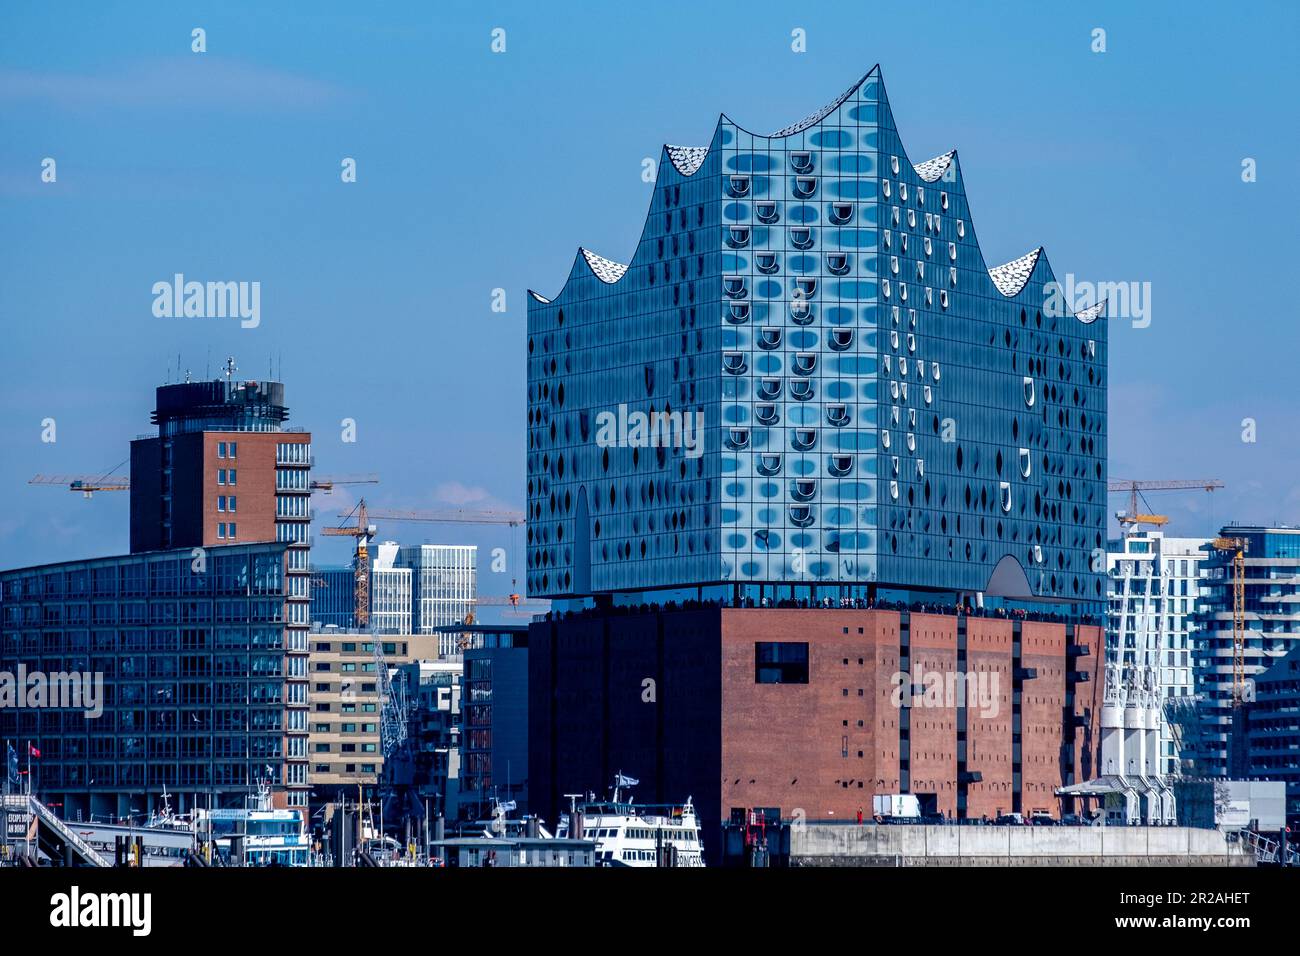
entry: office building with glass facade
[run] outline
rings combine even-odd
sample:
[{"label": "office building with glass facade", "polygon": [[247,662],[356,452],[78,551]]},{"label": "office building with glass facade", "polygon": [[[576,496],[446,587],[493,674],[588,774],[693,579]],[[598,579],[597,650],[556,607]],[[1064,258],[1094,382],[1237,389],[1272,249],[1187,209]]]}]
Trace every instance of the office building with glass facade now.
[{"label": "office building with glass facade", "polygon": [[1245,703],[1234,723],[1231,744],[1231,772],[1234,777],[1279,781],[1286,784],[1286,812],[1288,822],[1293,828],[1300,817],[1300,643],[1294,643],[1285,656],[1273,661],[1269,667],[1255,677],[1253,699]]},{"label": "office building with glass facade", "polygon": [[580,248],[564,286],[552,299],[532,291],[528,304],[527,583],[529,595],[560,598],[704,587],[717,595],[854,597],[879,585],[1079,602],[1104,602],[1107,332],[1101,304],[1076,313],[1064,307],[1042,247],[990,269],[977,241],[956,150],[914,164],[903,145],[877,68],[824,108],[771,135],[754,134],[722,115],[707,147],[664,146],[644,231],[626,266]]},{"label": "office building with glass facade", "polygon": [[[412,629],[415,634],[436,634],[439,627],[463,623],[475,609],[477,596],[476,577],[477,548],[473,546],[440,545],[426,544],[400,547],[394,566],[411,570]],[[442,634],[441,656],[452,656],[459,653],[454,634]]]},{"label": "office building with glass facade", "polygon": [[307,806],[308,671],[304,599],[290,593],[287,544],[269,542],[142,553],[69,562],[0,572],[0,671],[29,674],[90,673],[102,682],[102,714],[92,718],[82,709],[50,706],[0,707],[0,738],[33,743],[40,756],[33,761],[34,789],[67,819],[140,818],[160,808],[164,789],[178,812],[208,806],[240,807],[261,781],[269,783],[279,806]]},{"label": "office building with glass facade", "polygon": [[[399,546],[393,542],[385,542],[372,549],[369,595],[369,630],[374,633],[391,634],[408,634],[412,632],[413,616],[412,569],[395,565]],[[350,567],[331,567],[315,569],[311,594],[312,622],[320,627],[356,628],[355,569]]]}]

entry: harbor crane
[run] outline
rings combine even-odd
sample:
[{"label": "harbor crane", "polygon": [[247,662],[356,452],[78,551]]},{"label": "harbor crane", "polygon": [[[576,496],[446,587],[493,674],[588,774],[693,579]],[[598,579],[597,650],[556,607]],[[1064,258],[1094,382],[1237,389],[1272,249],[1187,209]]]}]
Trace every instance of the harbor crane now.
[{"label": "harbor crane", "polygon": [[1128,493],[1130,497],[1129,510],[1116,513],[1117,520],[1126,535],[1139,524],[1146,524],[1158,527],[1166,525],[1169,519],[1166,515],[1140,512],[1138,506],[1139,496],[1146,505],[1142,491],[1155,491],[1201,489],[1210,492],[1223,488],[1224,484],[1217,480],[1149,480],[1113,479],[1108,482],[1108,492],[1113,493]]}]

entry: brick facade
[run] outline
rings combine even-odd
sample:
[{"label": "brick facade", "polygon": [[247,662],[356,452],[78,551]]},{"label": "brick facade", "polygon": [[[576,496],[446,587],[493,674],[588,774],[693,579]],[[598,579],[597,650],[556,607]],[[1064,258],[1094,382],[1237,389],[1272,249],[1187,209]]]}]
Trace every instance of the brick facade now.
[{"label": "brick facade", "polygon": [[[549,820],[566,806],[563,793],[604,792],[616,772],[639,778],[637,801],[668,804],[693,796],[705,827],[706,843],[718,844],[717,826],[733,807],[779,807],[786,818],[854,819],[859,809],[869,818],[874,794],[912,793],[949,818],[1041,809],[1060,816],[1056,788],[1088,778],[1097,732],[1100,628],[1041,622],[876,610],[702,608],[695,610],[617,614],[534,624],[530,629],[530,801]],[[807,643],[807,682],[758,682],[757,643]]]}]

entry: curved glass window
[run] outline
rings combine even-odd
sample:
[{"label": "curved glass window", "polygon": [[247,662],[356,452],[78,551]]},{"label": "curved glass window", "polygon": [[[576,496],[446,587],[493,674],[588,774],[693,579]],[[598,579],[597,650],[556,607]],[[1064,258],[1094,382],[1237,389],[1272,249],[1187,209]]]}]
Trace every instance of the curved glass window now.
[{"label": "curved glass window", "polygon": [[754,208],[755,216],[761,223],[770,224],[776,223],[779,219],[779,210],[776,202],[754,202]]},{"label": "curved glass window", "polygon": [[791,504],[788,510],[791,523],[798,527],[806,527],[812,525],[814,518],[811,506],[804,504]]},{"label": "curved glass window", "polygon": [[792,364],[792,368],[795,374],[807,376],[812,374],[815,370],[817,361],[817,357],[815,353],[796,353]]},{"label": "curved glass window", "polygon": [[749,320],[751,307],[749,302],[728,302],[729,309],[728,320],[733,324],[742,324]]},{"label": "curved glass window", "polygon": [[835,275],[844,275],[849,272],[850,264],[848,255],[844,253],[826,253],[826,262],[827,270]]},{"label": "curved glass window", "polygon": [[811,228],[804,227],[790,228],[789,234],[790,240],[792,245],[799,249],[804,250],[811,248],[814,244]]},{"label": "curved glass window", "polygon": [[842,404],[828,404],[826,407],[826,417],[829,424],[836,427],[842,427],[848,424],[850,420],[850,415],[847,406]]},{"label": "curved glass window", "polygon": [[739,198],[747,196],[750,191],[750,177],[746,175],[729,175],[728,189],[729,195],[735,198]]},{"label": "curved glass window", "polygon": [[817,484],[815,479],[795,479],[791,481],[791,496],[794,501],[805,502],[813,500],[816,496]]},{"label": "curved glass window", "polygon": [[742,248],[748,246],[750,241],[750,226],[743,226],[731,225],[729,228],[728,245],[734,248]]},{"label": "curved glass window", "polygon": [[791,435],[791,442],[793,447],[797,450],[804,451],[812,449],[816,443],[817,433],[815,429],[794,429]]},{"label": "curved glass window", "polygon": [[814,165],[813,157],[811,152],[803,151],[797,151],[789,154],[791,168],[797,173],[804,174],[812,172]]},{"label": "curved glass window", "polygon": [[797,401],[806,401],[810,399],[814,396],[814,389],[812,383],[805,379],[791,381],[790,389],[790,396]]},{"label": "curved glass window", "polygon": [[743,298],[747,297],[747,281],[745,277],[741,276],[725,276],[723,280],[724,286],[724,293],[729,297],[735,299]]},{"label": "curved glass window", "polygon": [[780,473],[782,457],[780,453],[765,453],[759,455],[756,464],[756,469],[761,476],[770,477]]},{"label": "curved glass window", "polygon": [[760,399],[771,401],[779,397],[781,392],[782,384],[781,379],[771,378],[763,378],[760,383],[757,394]]},{"label": "curved glass window", "polygon": [[831,207],[829,215],[830,220],[833,224],[840,225],[844,225],[851,221],[853,214],[853,205],[850,203],[834,203]]},{"label": "curved glass window", "polygon": [[774,327],[765,327],[761,330],[758,344],[759,348],[767,350],[776,349],[780,347],[782,339],[782,333],[780,328]]},{"label": "curved glass window", "polygon": [[777,254],[773,252],[757,252],[755,255],[755,265],[759,272],[766,274],[772,274],[778,271],[779,265]]},{"label": "curved glass window", "polygon": [[815,177],[796,177],[793,189],[794,194],[797,198],[804,199],[810,198],[816,193],[818,181]]},{"label": "curved glass window", "polygon": [[841,477],[848,475],[852,471],[853,465],[853,458],[849,455],[834,455],[829,457],[828,462],[828,471],[832,476]]}]

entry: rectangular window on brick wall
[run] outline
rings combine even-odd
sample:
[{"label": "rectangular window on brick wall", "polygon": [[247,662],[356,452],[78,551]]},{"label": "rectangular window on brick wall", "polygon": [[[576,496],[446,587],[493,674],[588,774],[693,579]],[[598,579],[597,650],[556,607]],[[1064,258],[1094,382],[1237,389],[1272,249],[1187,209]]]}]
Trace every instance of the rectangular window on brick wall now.
[{"label": "rectangular window on brick wall", "polygon": [[755,683],[768,683],[807,684],[809,680],[808,659],[808,642],[756,642],[755,647]]}]

